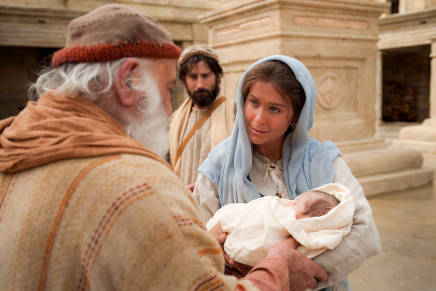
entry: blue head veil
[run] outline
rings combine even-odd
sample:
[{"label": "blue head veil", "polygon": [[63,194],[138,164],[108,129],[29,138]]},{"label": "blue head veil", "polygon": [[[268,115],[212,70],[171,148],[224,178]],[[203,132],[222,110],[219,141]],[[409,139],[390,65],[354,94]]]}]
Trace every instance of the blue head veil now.
[{"label": "blue head veil", "polygon": [[337,147],[331,142],[322,143],[309,137],[309,131],[313,123],[313,114],[316,102],[316,89],[311,74],[301,62],[294,58],[281,55],[274,55],[262,59],[251,65],[243,74],[238,84],[236,100],[237,111],[235,123],[231,136],[214,148],[198,170],[217,186],[221,205],[232,203],[247,202],[261,197],[254,184],[249,180],[248,175],[252,165],[252,146],[247,133],[244,112],[244,99],[241,92],[243,81],[247,72],[260,63],[268,61],[280,61],[289,66],[304,89],[306,99],[297,123],[295,129],[285,137],[282,149],[282,155],[284,172],[287,189],[292,199],[294,199],[303,192],[333,181],[335,177],[333,161],[340,153]]}]

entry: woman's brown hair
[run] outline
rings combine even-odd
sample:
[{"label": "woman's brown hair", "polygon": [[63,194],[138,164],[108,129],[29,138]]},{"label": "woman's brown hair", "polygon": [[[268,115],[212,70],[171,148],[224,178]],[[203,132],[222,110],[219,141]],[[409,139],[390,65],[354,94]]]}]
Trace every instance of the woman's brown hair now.
[{"label": "woman's brown hair", "polygon": [[294,116],[290,126],[295,127],[306,98],[304,90],[300,83],[299,83],[291,69],[287,65],[280,61],[266,61],[255,66],[250,71],[246,73],[242,86],[242,95],[244,99],[244,103],[253,84],[258,81],[263,81],[271,83],[274,87],[281,95],[289,100],[294,112]]}]

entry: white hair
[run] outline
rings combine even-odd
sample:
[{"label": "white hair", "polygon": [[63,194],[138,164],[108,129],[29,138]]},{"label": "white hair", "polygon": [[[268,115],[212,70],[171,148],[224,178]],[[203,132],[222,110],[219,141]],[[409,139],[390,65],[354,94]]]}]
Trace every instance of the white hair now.
[{"label": "white hair", "polygon": [[140,59],[145,67],[144,73],[142,77],[141,84],[132,88],[142,93],[143,97],[135,113],[119,105],[114,87],[116,76],[121,65],[126,59],[121,59],[112,62],[94,63],[65,64],[56,68],[48,69],[40,75],[35,83],[30,86],[29,93],[30,98],[36,100],[45,93],[51,91],[55,94],[60,94],[74,98],[74,96],[80,96],[88,99],[106,111],[121,124],[126,131],[128,135],[142,143],[146,147],[163,157],[167,154],[169,146],[168,119],[157,84],[150,70],[150,64],[155,60],[145,59]]},{"label": "white hair", "polygon": [[158,154],[161,157],[165,158],[169,148],[169,135],[168,118],[157,84],[155,80],[147,69],[144,73],[141,84],[132,88],[142,93],[143,97],[137,109],[139,114],[131,115],[133,114],[125,115],[130,119],[124,127],[129,136],[139,141],[147,148]]},{"label": "white hair", "polygon": [[115,60],[117,61],[98,63],[65,64],[55,68],[51,68],[46,70],[40,75],[35,83],[30,86],[29,93],[30,99],[37,99],[45,93],[52,90],[54,94],[62,94],[66,96],[82,96],[94,102],[102,95],[106,94],[112,89],[115,78],[119,68],[126,59]]}]

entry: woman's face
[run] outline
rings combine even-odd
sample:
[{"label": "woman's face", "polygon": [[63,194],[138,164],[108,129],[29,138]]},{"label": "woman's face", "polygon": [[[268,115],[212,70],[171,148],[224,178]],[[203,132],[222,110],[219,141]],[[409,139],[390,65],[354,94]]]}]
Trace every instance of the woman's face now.
[{"label": "woman's face", "polygon": [[264,147],[268,147],[272,149],[281,149],[285,133],[290,125],[294,115],[294,111],[289,101],[276,90],[272,83],[264,81],[256,81],[251,87],[245,101],[244,111],[248,135],[251,142],[255,145]]}]

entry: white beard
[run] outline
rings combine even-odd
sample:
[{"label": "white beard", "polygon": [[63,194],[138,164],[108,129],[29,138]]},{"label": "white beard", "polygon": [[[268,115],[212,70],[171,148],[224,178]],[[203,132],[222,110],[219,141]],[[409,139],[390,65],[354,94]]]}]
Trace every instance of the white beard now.
[{"label": "white beard", "polygon": [[129,122],[124,127],[129,136],[139,141],[143,146],[159,155],[160,157],[165,158],[169,150],[169,137],[168,116],[166,112],[159,92],[153,78],[148,74],[144,74],[143,82],[143,86],[134,88],[135,90],[142,91],[144,96],[137,108],[137,112],[134,116],[128,115]]}]

